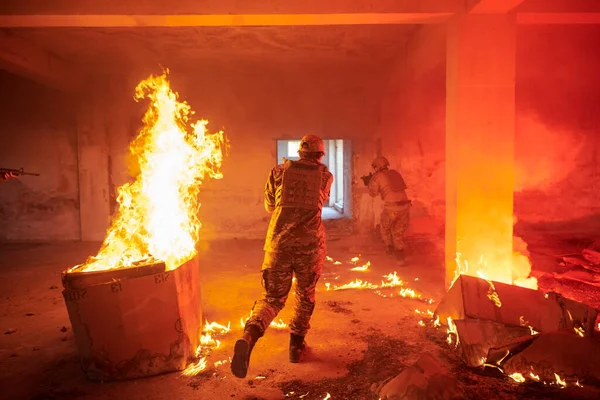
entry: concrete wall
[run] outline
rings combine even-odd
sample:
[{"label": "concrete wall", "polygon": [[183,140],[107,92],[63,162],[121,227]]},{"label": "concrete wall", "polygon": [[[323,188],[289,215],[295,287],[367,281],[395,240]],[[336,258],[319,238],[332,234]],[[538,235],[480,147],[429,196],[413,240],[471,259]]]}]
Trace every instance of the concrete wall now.
[{"label": "concrete wall", "polygon": [[[375,152],[373,143],[378,120],[381,82],[378,74],[345,70],[293,69],[260,69],[200,72],[196,71],[170,71],[172,89],[191,105],[198,118],[209,119],[209,131],[224,130],[230,142],[230,149],[222,168],[223,180],[206,180],[201,193],[202,206],[200,212],[203,223],[202,236],[206,238],[264,237],[269,216],[264,210],[263,201],[264,185],[270,169],[278,163],[276,139],[297,139],[310,132],[326,138],[351,140],[353,149],[354,185],[363,184],[355,175],[367,173],[369,160]],[[147,104],[135,104],[131,99],[135,84],[148,76],[142,73],[130,76],[119,91],[112,91],[115,98],[126,99],[115,113],[109,132],[113,189],[128,179],[126,163],[127,145],[141,125],[141,116]],[[366,211],[354,200],[355,228],[361,229]],[[333,224],[349,227],[349,222],[338,222]]]},{"label": "concrete wall", "polygon": [[600,214],[600,203],[597,198],[600,185],[600,54],[597,47],[600,40],[600,25],[581,25],[577,26],[520,26],[518,33],[516,90],[518,111],[516,153],[518,165],[517,183],[519,192],[515,194],[515,209],[517,217],[528,222],[590,219],[589,216]]},{"label": "concrete wall", "polygon": [[77,173],[77,147],[74,115],[71,101],[61,93],[45,88],[34,83],[0,71],[0,166],[7,168],[23,168],[27,171],[41,173],[40,177],[24,176],[17,180],[6,181],[0,184],[0,240],[44,241],[49,240],[79,240],[78,184]]},{"label": "concrete wall", "polygon": [[382,101],[381,119],[379,132],[383,145],[382,155],[388,158],[392,167],[400,171],[408,186],[407,192],[413,202],[411,231],[438,234],[442,232],[444,218],[445,172],[444,168],[445,146],[445,27],[441,25],[427,25],[419,28],[408,43],[404,53],[400,55],[392,67],[388,85]]},{"label": "concrete wall", "polygon": [[[519,220],[532,222],[577,219],[600,213],[597,191],[600,186],[600,104],[597,97],[600,90],[600,54],[595,47],[600,39],[600,26],[519,26],[517,36],[516,103],[516,133],[515,152],[517,168],[516,174],[515,215]],[[404,176],[414,203],[413,216],[424,216],[410,228],[417,231],[439,232],[443,224],[444,202],[445,69],[445,28],[441,25],[421,28],[395,63],[383,98],[379,135],[382,141],[385,155]]]}]

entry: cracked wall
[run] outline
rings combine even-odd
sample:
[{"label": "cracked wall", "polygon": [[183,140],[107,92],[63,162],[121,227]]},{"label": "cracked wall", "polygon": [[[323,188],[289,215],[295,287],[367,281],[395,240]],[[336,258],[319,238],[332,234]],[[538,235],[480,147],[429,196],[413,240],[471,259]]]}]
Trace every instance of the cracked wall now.
[{"label": "cracked wall", "polygon": [[2,124],[0,140],[0,166],[17,169],[22,167],[28,172],[40,173],[40,177],[26,176],[0,183],[0,240],[38,241],[55,240],[79,240],[79,228],[78,189],[75,122],[71,101],[60,93],[43,87],[0,70],[0,84],[2,95],[0,99],[0,120]]}]

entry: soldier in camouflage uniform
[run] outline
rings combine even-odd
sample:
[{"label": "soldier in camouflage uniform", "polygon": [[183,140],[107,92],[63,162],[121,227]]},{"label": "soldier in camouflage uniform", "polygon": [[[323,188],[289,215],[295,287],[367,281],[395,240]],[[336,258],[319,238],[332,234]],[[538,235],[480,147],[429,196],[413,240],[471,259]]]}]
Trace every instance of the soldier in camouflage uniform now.
[{"label": "soldier in camouflage uniform", "polygon": [[375,172],[367,183],[370,195],[373,197],[380,195],[384,203],[383,211],[381,215],[381,234],[386,246],[386,254],[395,256],[399,266],[404,265],[404,233],[408,227],[410,214],[410,204],[406,192],[406,184],[400,173],[395,170],[389,169],[389,163],[387,159],[383,157],[378,157],[372,162],[372,167]]},{"label": "soldier in camouflage uniform", "polygon": [[323,204],[329,199],[333,176],[320,161],[324,155],[324,142],[316,135],[307,135],[301,139],[299,150],[300,159],[296,161],[287,160],[271,170],[265,188],[265,209],[272,214],[264,246],[265,254],[262,269],[262,283],[264,290],[264,297],[254,303],[251,316],[246,322],[243,336],[236,342],[231,367],[233,374],[241,379],[246,376],[251,352],[255,344],[284,306],[291,288],[293,276],[297,279],[295,292],[296,304],[293,318],[290,324],[290,333],[289,362],[298,363],[305,346],[304,338],[310,327],[309,322],[315,306],[315,289],[323,267],[326,243],[325,232],[321,216]]}]

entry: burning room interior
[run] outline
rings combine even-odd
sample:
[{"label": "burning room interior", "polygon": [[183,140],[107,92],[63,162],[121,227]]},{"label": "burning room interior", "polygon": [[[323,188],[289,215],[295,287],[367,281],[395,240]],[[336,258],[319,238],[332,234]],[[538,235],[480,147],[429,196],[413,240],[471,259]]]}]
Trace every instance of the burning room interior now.
[{"label": "burning room interior", "polygon": [[[3,0],[0,5],[0,382],[1,399],[319,399],[600,399],[600,2],[592,0],[483,0],[195,1]],[[282,186],[295,179],[291,171],[303,162],[306,134],[322,138],[322,162],[334,180],[318,207],[326,233],[326,251],[315,289],[316,302],[300,363],[291,361],[291,345],[297,323],[294,306],[305,286],[296,274],[285,306],[274,318],[254,348],[242,380],[234,373],[238,344],[265,289],[266,233],[287,198],[283,188],[272,216],[265,208],[271,173],[284,164]],[[371,183],[384,171],[397,171],[406,184],[407,223],[400,251],[386,249],[389,203],[373,193]],[[388,166],[376,169],[382,156]]]}]

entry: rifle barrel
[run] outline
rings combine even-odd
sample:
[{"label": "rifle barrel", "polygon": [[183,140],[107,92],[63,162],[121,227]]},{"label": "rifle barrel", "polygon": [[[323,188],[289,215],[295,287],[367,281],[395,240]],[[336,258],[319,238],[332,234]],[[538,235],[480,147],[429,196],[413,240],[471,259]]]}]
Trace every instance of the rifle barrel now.
[{"label": "rifle barrel", "polygon": [[34,173],[24,172],[24,168],[16,169],[4,168],[0,168],[0,172],[5,173],[11,173],[17,175],[25,175],[36,176],[40,176],[40,174],[38,173]]}]

